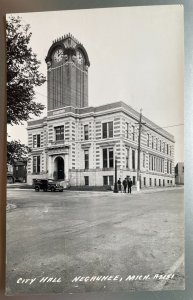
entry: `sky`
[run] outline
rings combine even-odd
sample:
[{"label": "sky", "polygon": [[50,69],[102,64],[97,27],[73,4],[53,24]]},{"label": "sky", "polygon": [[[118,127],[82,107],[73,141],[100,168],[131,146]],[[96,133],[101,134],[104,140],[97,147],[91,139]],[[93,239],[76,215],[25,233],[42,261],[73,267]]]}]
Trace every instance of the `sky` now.
[{"label": "sky", "polygon": [[[142,108],[145,116],[175,136],[175,162],[184,161],[183,142],[184,129],[183,125],[184,121],[184,94],[183,85],[184,77],[183,70],[184,66],[183,31],[183,7],[179,5],[155,6],[91,9],[15,14],[22,17],[24,24],[30,24],[32,33],[31,46],[41,63],[40,71],[47,76],[47,69],[45,58],[53,40],[69,33],[78,39],[84,46],[88,54],[91,65],[88,72],[89,77],[89,106],[95,106],[118,101],[123,101],[138,111]],[[9,139],[20,139],[22,143],[27,143],[26,123],[18,126],[8,126]],[[43,86],[36,88],[36,101],[47,104],[47,87],[46,82]],[[46,116],[46,109],[41,116]]]}]

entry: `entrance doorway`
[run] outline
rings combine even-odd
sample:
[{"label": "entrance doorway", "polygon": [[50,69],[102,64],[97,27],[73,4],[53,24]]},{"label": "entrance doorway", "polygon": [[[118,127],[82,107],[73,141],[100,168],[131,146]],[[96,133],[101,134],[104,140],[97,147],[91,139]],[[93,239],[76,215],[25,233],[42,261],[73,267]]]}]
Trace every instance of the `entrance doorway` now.
[{"label": "entrance doorway", "polygon": [[54,171],[55,176],[54,176],[55,178],[53,179],[60,180],[64,180],[64,159],[61,157],[57,157],[55,160],[55,173]]}]

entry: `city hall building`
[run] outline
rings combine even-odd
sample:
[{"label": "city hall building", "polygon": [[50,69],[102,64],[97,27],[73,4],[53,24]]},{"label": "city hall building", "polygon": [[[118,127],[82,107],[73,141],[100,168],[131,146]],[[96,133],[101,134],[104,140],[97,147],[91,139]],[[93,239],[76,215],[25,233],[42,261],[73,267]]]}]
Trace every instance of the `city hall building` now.
[{"label": "city hall building", "polygon": [[[139,117],[139,113],[122,101],[93,107],[88,104],[88,69],[90,65],[89,58],[84,46],[69,34],[53,42],[46,57],[47,69],[47,87],[48,97],[47,102],[48,112],[45,118],[28,122],[28,146],[32,149],[29,155],[27,179],[30,185],[35,178],[46,178],[60,180],[64,186],[100,186],[113,185],[115,178],[115,159],[117,163],[117,178],[124,178],[130,175],[135,185],[137,177]],[[140,152],[140,170],[141,186],[170,186],[174,184],[174,137],[147,118],[143,116],[142,121]]]}]

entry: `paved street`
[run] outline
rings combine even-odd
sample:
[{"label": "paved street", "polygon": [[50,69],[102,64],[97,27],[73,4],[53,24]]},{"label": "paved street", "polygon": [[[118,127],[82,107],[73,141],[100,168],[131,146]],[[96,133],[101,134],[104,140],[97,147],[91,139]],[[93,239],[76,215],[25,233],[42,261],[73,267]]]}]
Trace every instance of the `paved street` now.
[{"label": "paved street", "polygon": [[[123,290],[127,291],[167,289],[183,289],[184,283],[183,256],[184,231],[183,190],[178,189],[129,195],[125,194],[114,194],[110,192],[74,192],[66,191],[62,193],[40,192],[8,189],[8,202],[11,208],[7,213],[7,293],[21,293],[70,292],[93,291],[105,290],[106,291]],[[45,277],[52,278],[49,282],[43,282]],[[34,279],[34,282],[28,280],[25,284],[24,279]],[[172,274],[168,280],[165,275]],[[138,278],[129,276],[143,275]]]}]

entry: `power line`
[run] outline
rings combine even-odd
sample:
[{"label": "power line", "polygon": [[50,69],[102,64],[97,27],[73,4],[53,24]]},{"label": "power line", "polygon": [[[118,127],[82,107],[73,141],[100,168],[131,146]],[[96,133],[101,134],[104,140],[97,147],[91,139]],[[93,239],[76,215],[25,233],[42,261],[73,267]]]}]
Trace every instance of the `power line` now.
[{"label": "power line", "polygon": [[183,126],[185,124],[183,123],[179,123],[181,124],[177,124],[163,127],[157,127],[162,129],[164,128],[167,128],[179,126]]}]

